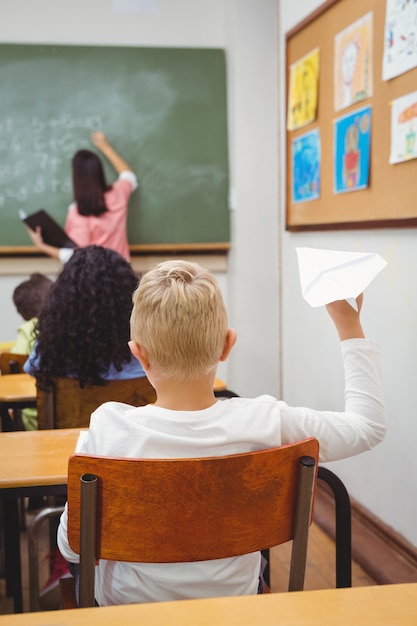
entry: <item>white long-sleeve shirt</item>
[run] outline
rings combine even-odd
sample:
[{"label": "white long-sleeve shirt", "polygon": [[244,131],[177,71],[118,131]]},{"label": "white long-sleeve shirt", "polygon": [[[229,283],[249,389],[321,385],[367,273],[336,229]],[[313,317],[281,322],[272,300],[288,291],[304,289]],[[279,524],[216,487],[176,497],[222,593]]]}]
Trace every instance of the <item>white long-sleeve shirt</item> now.
[{"label": "white long-sleeve shirt", "polygon": [[[296,441],[313,435],[320,441],[320,462],[336,460],[363,452],[372,448],[383,439],[386,427],[386,419],[379,365],[379,350],[377,344],[365,339],[351,339],[341,343],[345,374],[345,408],[343,412],[323,411],[300,407],[292,407],[267,395],[252,399],[234,398],[224,401],[220,400],[209,408],[198,411],[173,411],[152,405],[136,407],[114,402],[105,403],[92,414],[89,431],[77,451],[107,456],[166,458],[226,455],[267,448]],[[260,553],[253,553],[234,558],[192,563],[164,564],[152,564],[100,561],[96,569],[96,599],[100,605],[118,604],[191,598],[256,594],[260,565]],[[69,547],[67,536],[67,511],[65,508],[58,531],[58,547],[68,561],[79,562],[79,557]]]}]

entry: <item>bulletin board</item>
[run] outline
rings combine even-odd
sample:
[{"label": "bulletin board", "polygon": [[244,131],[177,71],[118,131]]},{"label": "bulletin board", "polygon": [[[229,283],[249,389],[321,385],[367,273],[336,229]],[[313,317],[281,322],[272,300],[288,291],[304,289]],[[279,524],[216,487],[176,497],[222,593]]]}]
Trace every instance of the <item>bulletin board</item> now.
[{"label": "bulletin board", "polygon": [[[288,108],[291,67],[314,50],[319,48],[319,62],[316,118],[302,127],[286,131],[286,228],[291,231],[306,230],[327,230],[384,227],[400,227],[417,226],[417,158],[411,158],[399,163],[390,163],[391,143],[391,107],[394,100],[417,90],[417,67],[384,81],[382,74],[384,50],[386,0],[328,0],[286,35],[287,104]],[[373,91],[365,99],[351,104],[342,110],[336,110],[335,95],[335,37],[368,13],[372,14],[373,31],[372,36],[372,49]],[[368,183],[366,187],[343,193],[335,193],[335,120],[370,106],[371,122]],[[316,198],[305,200],[294,191],[298,175],[294,153],[303,136],[311,131],[318,133],[320,140],[320,164],[319,191]]]},{"label": "bulletin board", "polygon": [[[8,44],[0,44],[0,254],[31,254],[34,249],[18,216],[19,208],[30,214],[43,208],[63,227],[72,198],[71,159],[78,149],[96,150],[89,140],[93,130],[103,130],[115,148],[138,176],[139,187],[131,196],[128,209],[128,236],[131,252],[212,251],[228,251],[230,239],[229,183],[227,134],[226,67],[224,49],[214,49]],[[113,183],[116,177],[115,171],[103,156],[108,183]]]}]

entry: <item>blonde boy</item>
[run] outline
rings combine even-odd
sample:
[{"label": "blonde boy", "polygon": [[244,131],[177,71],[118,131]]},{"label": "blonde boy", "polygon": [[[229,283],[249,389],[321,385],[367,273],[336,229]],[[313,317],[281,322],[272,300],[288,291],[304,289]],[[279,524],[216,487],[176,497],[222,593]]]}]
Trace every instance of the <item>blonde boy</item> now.
[{"label": "blonde boy", "polygon": [[[228,327],[226,311],[217,282],[209,272],[196,264],[185,261],[167,261],[145,274],[134,295],[134,305],[131,317],[131,351],[140,361],[157,394],[157,403],[139,408],[112,402],[103,405],[92,414],[88,436],[78,450],[88,453],[112,456],[172,458],[231,454],[289,443],[311,435],[320,440],[320,461],[329,461],[360,453],[371,448],[384,438],[386,417],[380,379],[378,346],[365,338],[360,321],[362,297],[358,298],[358,312],[345,302],[332,303],[327,308],[340,337],[345,374],[345,409],[339,412],[290,407],[267,394],[254,399],[238,398],[218,402],[213,393],[213,383],[219,361],[226,359],[236,341],[236,331]],[[169,564],[115,563],[99,561],[96,577],[96,600],[101,605],[217,596],[257,594],[261,554],[253,553],[233,558],[206,562]],[[69,548],[67,537],[67,514],[65,510],[58,531],[58,546],[67,560],[76,563],[79,557]]]}]

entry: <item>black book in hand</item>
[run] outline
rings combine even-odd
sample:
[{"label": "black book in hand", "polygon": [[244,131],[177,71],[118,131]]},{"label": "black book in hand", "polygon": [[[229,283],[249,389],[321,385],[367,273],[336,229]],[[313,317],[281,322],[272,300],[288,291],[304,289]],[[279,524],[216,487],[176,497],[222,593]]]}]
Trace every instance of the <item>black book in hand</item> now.
[{"label": "black book in hand", "polygon": [[30,215],[26,215],[25,211],[19,211],[19,218],[28,225],[31,230],[35,230],[40,225],[42,237],[45,243],[54,247],[61,248],[75,248],[76,246],[75,242],[70,239],[63,228],[44,210],[42,209]]}]

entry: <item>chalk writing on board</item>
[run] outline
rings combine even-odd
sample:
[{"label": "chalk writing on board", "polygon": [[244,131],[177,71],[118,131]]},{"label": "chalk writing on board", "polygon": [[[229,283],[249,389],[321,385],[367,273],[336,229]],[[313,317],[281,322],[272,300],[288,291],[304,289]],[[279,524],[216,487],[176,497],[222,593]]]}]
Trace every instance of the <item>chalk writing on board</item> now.
[{"label": "chalk writing on board", "polygon": [[[82,117],[64,113],[58,116],[44,119],[34,115],[30,120],[8,117],[0,122],[0,208],[6,206],[8,200],[15,200],[24,203],[31,199],[36,205],[36,196],[50,195],[52,205],[54,194],[64,193],[71,201],[72,187],[70,160],[80,145],[84,145],[90,132],[102,126],[101,116],[91,115]],[[66,176],[58,175],[63,164],[68,164]],[[26,158],[28,153],[32,156],[31,161]]]}]

